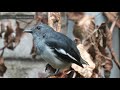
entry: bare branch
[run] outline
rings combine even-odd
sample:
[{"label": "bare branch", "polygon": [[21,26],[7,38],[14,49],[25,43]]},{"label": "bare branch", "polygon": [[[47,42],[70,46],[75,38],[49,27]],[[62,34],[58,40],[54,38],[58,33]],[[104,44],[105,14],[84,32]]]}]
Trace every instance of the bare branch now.
[{"label": "bare branch", "polygon": [[[107,45],[111,53],[112,59],[116,64],[120,70],[120,65],[119,60],[118,60],[112,47],[112,32],[110,32],[108,26],[105,28],[108,30],[106,30],[108,34],[107,37],[108,40]],[[113,27],[115,23],[113,21],[111,28],[111,31],[114,31],[112,29],[115,27]]]},{"label": "bare branch", "polygon": [[118,16],[112,23],[110,30],[112,34],[114,29],[114,28],[118,19]]}]

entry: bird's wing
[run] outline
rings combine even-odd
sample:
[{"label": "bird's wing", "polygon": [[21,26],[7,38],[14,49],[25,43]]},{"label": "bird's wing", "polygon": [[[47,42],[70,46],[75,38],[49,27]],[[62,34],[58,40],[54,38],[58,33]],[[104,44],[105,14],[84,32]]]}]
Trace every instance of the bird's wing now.
[{"label": "bird's wing", "polygon": [[77,64],[83,67],[80,61],[81,58],[78,50],[76,46],[73,41],[66,36],[62,34],[58,33],[60,34],[56,34],[54,37],[50,35],[50,36],[45,42],[52,50],[53,48],[53,50],[56,54],[58,59],[59,57],[61,61],[62,60],[63,60],[67,62],[72,62]]}]

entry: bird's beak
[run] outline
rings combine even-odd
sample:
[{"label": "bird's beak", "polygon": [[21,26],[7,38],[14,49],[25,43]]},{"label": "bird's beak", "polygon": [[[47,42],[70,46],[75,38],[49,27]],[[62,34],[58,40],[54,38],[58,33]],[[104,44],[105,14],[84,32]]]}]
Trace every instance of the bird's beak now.
[{"label": "bird's beak", "polygon": [[32,30],[28,29],[26,29],[22,32],[28,33],[32,33]]}]

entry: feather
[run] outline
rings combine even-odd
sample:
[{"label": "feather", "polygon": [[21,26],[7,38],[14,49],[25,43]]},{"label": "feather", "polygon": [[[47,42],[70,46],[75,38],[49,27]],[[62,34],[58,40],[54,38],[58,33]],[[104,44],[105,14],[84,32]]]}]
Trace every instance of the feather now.
[{"label": "feather", "polygon": [[45,43],[52,49],[53,49],[56,54],[57,54],[58,58],[60,58],[65,61],[68,62],[72,63],[76,63],[78,65],[83,67],[81,61],[79,60],[82,60],[79,52],[74,42],[66,36],[60,33],[56,32],[51,32],[54,33],[54,36],[50,34],[50,35],[47,36],[50,38],[46,38]]}]

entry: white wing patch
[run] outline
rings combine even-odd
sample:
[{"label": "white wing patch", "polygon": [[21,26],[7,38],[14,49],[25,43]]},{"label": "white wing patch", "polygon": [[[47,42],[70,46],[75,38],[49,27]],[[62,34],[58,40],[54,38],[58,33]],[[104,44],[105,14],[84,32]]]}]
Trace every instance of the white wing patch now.
[{"label": "white wing patch", "polygon": [[76,59],[69,54],[67,53],[68,56],[74,60],[78,62]]},{"label": "white wing patch", "polygon": [[63,53],[61,54],[67,55],[67,54],[63,49],[59,49],[59,50],[55,48],[55,50],[59,52],[59,53]]},{"label": "white wing patch", "polygon": [[62,49],[56,49],[55,47],[56,52],[57,50],[58,52],[68,56],[72,59],[78,62],[75,58],[68,53],[67,53]]}]

